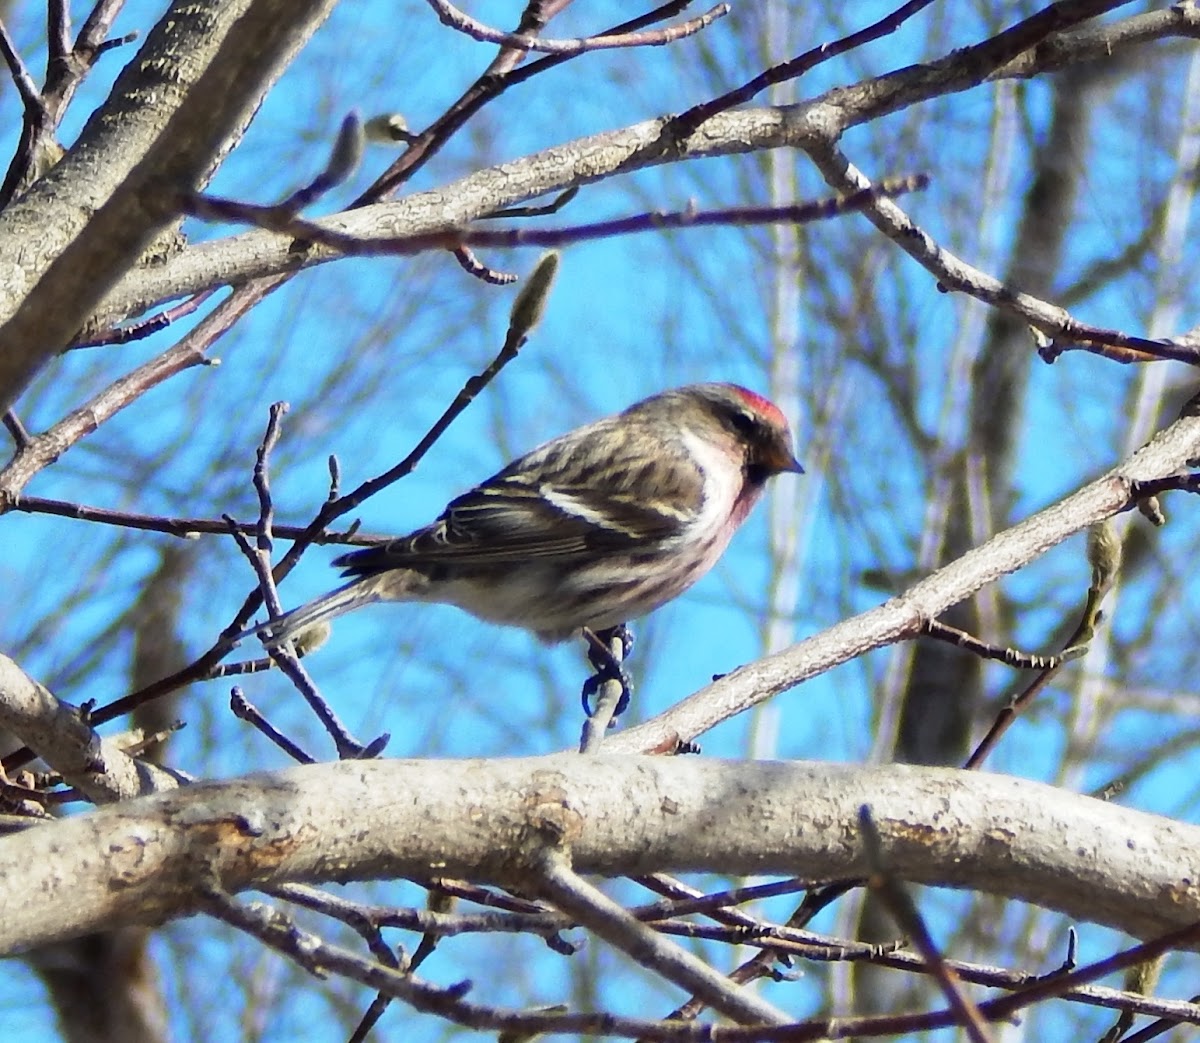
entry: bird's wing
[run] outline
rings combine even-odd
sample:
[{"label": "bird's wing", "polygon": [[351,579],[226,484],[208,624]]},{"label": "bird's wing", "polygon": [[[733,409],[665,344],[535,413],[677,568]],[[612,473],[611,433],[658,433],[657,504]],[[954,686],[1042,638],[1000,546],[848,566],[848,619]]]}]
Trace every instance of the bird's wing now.
[{"label": "bird's wing", "polygon": [[681,443],[655,447],[660,450],[647,460],[645,448],[612,443],[610,452],[600,455],[586,438],[568,436],[542,446],[450,503],[440,518],[429,526],[387,544],[344,556],[336,561],[354,573],[425,564],[483,564],[558,557],[656,544],[680,533],[696,517],[703,505],[703,474]]}]

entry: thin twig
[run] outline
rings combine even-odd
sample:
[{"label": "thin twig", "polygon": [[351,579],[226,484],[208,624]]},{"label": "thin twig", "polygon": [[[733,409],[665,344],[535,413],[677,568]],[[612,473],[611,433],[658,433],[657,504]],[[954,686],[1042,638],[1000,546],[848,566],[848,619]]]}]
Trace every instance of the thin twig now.
[{"label": "thin twig", "polygon": [[[774,950],[777,959],[781,956],[794,956],[808,960],[823,962],[877,962],[881,956],[896,953],[907,944],[901,939],[878,944],[832,939],[822,943],[815,943],[804,938],[808,933],[765,922],[754,925],[700,924],[676,920],[657,920],[647,924],[655,930],[671,936],[714,941],[736,946],[746,946]],[[906,969],[931,973],[928,966],[921,962],[919,966]],[[919,961],[923,961],[923,957],[914,957]]]},{"label": "thin twig", "polygon": [[296,211],[302,210],[351,177],[361,162],[365,139],[362,122],[357,112],[351,112],[343,119],[331,150],[326,165],[310,183],[297,190],[278,206],[282,208],[290,208]]},{"label": "thin twig", "polygon": [[0,513],[10,508],[14,499],[34,475],[61,457],[64,452],[98,429],[101,424],[139,399],[150,389],[190,368],[208,364],[202,350],[182,342],[112,384],[86,404],[73,411],[47,431],[32,437],[24,447],[0,473]]},{"label": "thin twig", "polygon": [[378,908],[364,905],[327,892],[309,885],[290,883],[270,888],[268,893],[329,917],[349,926],[362,937],[375,957],[386,965],[399,968],[400,964],[396,959],[396,954],[383,938],[379,929],[380,921],[376,914]]},{"label": "thin twig", "polygon": [[576,1036],[595,1035],[647,1036],[657,1040],[699,1043],[706,1037],[691,1027],[600,1012],[575,1014],[556,1010],[524,1011],[505,1010],[469,1002],[464,998],[472,984],[468,981],[446,988],[434,987],[411,974],[398,972],[374,960],[329,943],[299,928],[289,916],[260,902],[240,904],[214,884],[203,895],[204,912],[246,933],[289,958],[321,979],[333,972],[407,1002],[414,1010],[434,1014],[461,1026],[534,1035],[550,1032]]},{"label": "thin twig", "polygon": [[10,508],[14,499],[33,476],[117,413],[136,401],[149,390],[188,368],[208,364],[206,350],[235,323],[249,306],[249,302],[236,293],[222,307],[207,316],[175,345],[114,382],[83,406],[73,411],[47,431],[34,437],[24,451],[18,454],[0,474],[0,514]]},{"label": "thin twig", "polygon": [[[1071,972],[1044,977],[1006,996],[978,1004],[981,1015],[992,1023],[1007,1020],[1019,1011],[1050,998],[1057,998],[1070,991],[1172,950],[1193,947],[1200,938],[1200,921]],[[835,1032],[842,1037],[855,1036],[900,1035],[959,1025],[958,1016],[952,1009],[910,1014],[847,1016],[811,1019],[774,1033],[769,1027],[756,1030],[733,1028],[723,1031],[722,1036],[731,1043],[756,1043],[805,1033],[801,1038],[817,1039]]]},{"label": "thin twig", "polygon": [[752,885],[709,894],[702,893],[662,874],[654,874],[650,876],[634,878],[635,882],[659,892],[671,895],[671,900],[635,907],[630,912],[640,919],[655,919],[701,913],[708,915],[732,912],[731,907],[807,889],[812,884],[797,877],[764,884]]},{"label": "thin twig", "polygon": [[865,804],[860,810],[859,822],[865,855],[870,872],[868,887],[879,895],[903,933],[913,941],[962,1026],[973,1043],[992,1043],[992,1036],[977,1006],[964,990],[956,973],[950,968],[928,929],[915,904],[887,865],[884,857],[881,838],[868,808]]},{"label": "thin twig", "polygon": [[[282,615],[283,611],[269,560],[259,553],[242,531],[246,527],[241,525],[231,516],[226,516],[228,521],[228,530],[237,545],[254,569],[259,585],[259,597],[267,607],[272,617]],[[260,527],[257,523],[253,528],[257,531]]]},{"label": "thin twig", "polygon": [[705,1002],[728,1017],[742,1024],[771,1025],[787,1024],[792,1020],[780,1010],[751,993],[741,989],[702,960],[665,939],[630,915],[621,905],[591,885],[568,867],[564,859],[555,852],[548,852],[537,868],[538,887],[558,908],[600,937],[629,955],[641,965],[677,985],[703,997]]},{"label": "thin twig", "polygon": [[[1067,653],[1085,652],[1100,623],[1102,602],[1114,584],[1121,560],[1120,541],[1109,520],[1091,528],[1087,546],[1089,561],[1092,566],[1092,575],[1080,621],[1066,642],[1066,652],[1041,670],[1030,684],[1001,709],[988,731],[963,765],[966,770],[978,769],[1016,718],[1032,701],[1035,696],[1053,679],[1067,660]],[[1136,488],[1131,490],[1131,503],[1138,499]]]},{"label": "thin twig", "polygon": [[[1096,354],[1123,363],[1156,359],[1181,361],[1194,366],[1200,365],[1200,348],[1166,339],[1144,338],[1081,322],[1061,307],[1011,287],[942,248],[889,197],[881,197],[864,203],[860,211],[884,234],[934,276],[942,290],[962,292],[986,304],[1016,316],[1028,324],[1042,350],[1048,345],[1077,344]],[[833,141],[808,144],[805,150],[834,190],[850,193],[870,187],[870,180],[854,166]]]},{"label": "thin twig", "polygon": [[[270,890],[272,894],[333,918],[351,927],[364,939],[376,960],[383,966],[407,973],[414,969],[401,952],[399,958],[383,937],[378,922],[357,904],[331,895],[317,888],[296,884],[286,884]],[[373,1000],[348,1039],[348,1043],[358,1043],[366,1038],[392,1001],[392,997],[380,991]]]},{"label": "thin twig", "polygon": [[167,327],[197,310],[202,304],[217,292],[214,288],[196,293],[187,299],[148,318],[140,320],[124,327],[114,328],[90,338],[70,345],[67,350],[77,350],[96,347],[124,344],[145,338]]},{"label": "thin twig", "polygon": [[[494,63],[432,124],[414,138],[409,146],[368,189],[355,200],[353,206],[361,206],[383,200],[420,170],[466,122],[487,104],[511,88],[574,58],[574,55],[548,55],[518,68],[496,68]],[[691,0],[669,0],[648,13],[618,24],[607,30],[604,36],[633,32],[681,13]]]},{"label": "thin twig", "polygon": [[465,881],[448,879],[439,877],[428,885],[453,897],[462,899],[489,908],[496,908],[512,912],[537,914],[552,911],[546,904],[523,898],[519,898]]},{"label": "thin twig", "polygon": [[18,453],[30,445],[31,437],[18,416],[14,410],[8,409],[3,412],[3,424],[9,432],[13,440],[15,448]]},{"label": "thin twig", "polygon": [[1156,497],[1167,491],[1179,491],[1194,494],[1200,493],[1200,472],[1190,472],[1160,479],[1135,482],[1131,495],[1130,509],[1138,506],[1146,499]]},{"label": "thin twig", "polygon": [[[272,529],[274,510],[269,481],[269,467],[270,455],[280,435],[280,422],[287,409],[286,403],[276,402],[270,408],[267,426],[256,455],[253,482],[259,500],[260,514],[256,529],[256,545],[252,547],[232,518],[228,519],[234,540],[250,562],[259,580],[261,596],[272,619],[283,612],[271,564],[273,541]],[[320,692],[315,683],[301,664],[289,640],[268,649],[270,656],[301,693],[332,739],[340,759],[355,759],[377,754],[387,742],[388,736],[380,736],[367,747],[354,739]]]},{"label": "thin twig", "polygon": [[54,134],[78,86],[89,73],[99,55],[108,49],[135,38],[137,34],[132,33],[118,40],[101,42],[124,0],[99,0],[86,20],[75,45],[70,44],[69,0],[51,0],[48,6],[48,40],[45,84],[31,108],[31,95],[22,90],[26,102],[21,137],[0,189],[0,206],[7,205],[19,189],[26,185],[61,153]]},{"label": "thin twig", "polygon": [[1078,645],[1065,648],[1060,654],[1046,656],[1022,652],[1014,648],[997,645],[982,641],[967,632],[936,620],[928,620],[923,623],[922,632],[925,636],[963,648],[982,658],[1001,662],[1014,668],[1037,670],[1056,670],[1066,663],[1086,655],[1086,646]]},{"label": "thin twig", "polygon": [[[374,478],[366,481],[338,500],[329,502],[321,513],[321,529],[327,520],[332,520],[358,507],[364,500],[409,474],[453,422],[498,375],[504,367],[517,358],[524,341],[506,338],[504,345],[489,365],[477,374],[467,379],[456,396],[409,454],[396,465]],[[308,529],[314,529],[315,521]]]},{"label": "thin twig", "polygon": [[357,114],[352,112],[343,121],[326,165],[311,181],[277,203],[259,204],[242,201],[236,203],[200,193],[182,193],[179,197],[182,209],[193,216],[209,221],[242,220],[259,228],[286,233],[302,210],[318,200],[351,175],[360,163],[365,139],[362,123]]},{"label": "thin twig", "polygon": [[[793,912],[785,924],[791,928],[803,928],[823,909],[853,888],[861,885],[863,881],[856,880],[829,884],[809,892]],[[739,984],[746,984],[774,974],[774,967],[780,957],[776,949],[763,949],[728,974],[730,981]],[[691,1022],[698,1018],[707,1005],[699,996],[695,995],[669,1015],[670,1020]]]},{"label": "thin twig", "polygon": [[269,407],[268,423],[261,443],[257,451],[252,481],[259,501],[260,511],[256,535],[256,547],[268,560],[273,548],[274,505],[270,490],[270,478],[269,471],[270,455],[279,440],[281,419],[289,409],[287,402],[277,401]]},{"label": "thin twig", "polygon": [[230,708],[234,716],[250,724],[294,760],[302,764],[316,764],[315,758],[308,754],[296,743],[273,726],[261,712],[245,698],[243,690],[238,686],[232,686],[230,700]]},{"label": "thin twig", "polygon": [[[44,514],[120,527],[159,532],[183,539],[195,539],[199,534],[229,536],[229,522],[223,519],[201,518],[185,518],[134,513],[39,497],[19,496],[11,506],[12,510],[35,514]],[[378,534],[362,533],[356,525],[342,531],[324,532],[313,536],[310,542],[317,544],[338,544],[367,547],[385,543],[394,537]],[[307,526],[274,525],[276,537],[292,540],[299,539],[309,531]],[[257,522],[235,522],[239,532],[252,537],[257,529]]]},{"label": "thin twig", "polygon": [[220,663],[195,679],[199,681],[213,680],[227,677],[238,676],[267,672],[274,668],[274,661],[265,656],[257,659],[247,660],[231,663]]},{"label": "thin twig", "polygon": [[680,140],[687,138],[705,121],[718,113],[731,109],[750,100],[756,95],[774,85],[798,78],[816,66],[896,31],[908,20],[931,4],[934,0],[910,0],[873,24],[830,43],[822,43],[793,59],[773,66],[740,87],[685,111],[670,121],[664,133]]},{"label": "thin twig", "polygon": [[1064,989],[1091,982],[1155,958],[1162,954],[1173,950],[1193,947],[1200,938],[1200,922],[1196,922],[1134,946],[1065,974],[1048,977],[1010,995],[981,1005],[981,1010],[992,1020],[1001,1020],[1044,999],[1062,995]]},{"label": "thin twig", "polygon": [[273,210],[219,197],[199,194],[179,196],[179,206],[193,215],[212,220],[240,221],[339,251],[348,256],[407,256],[433,249],[453,250],[465,245],[504,248],[531,247],[554,248],[616,236],[692,228],[810,223],[865,209],[883,199],[921,190],[930,182],[926,175],[891,178],[842,196],[782,206],[749,206],[700,210],[691,207],[675,211],[649,211],[599,222],[550,228],[514,228],[498,230],[479,228],[451,228],[417,235],[362,238],[299,217],[289,218]]},{"label": "thin twig", "polygon": [[[732,944],[752,944],[818,960],[871,959],[900,948],[900,942],[883,945],[848,941],[764,921],[723,903],[728,901],[747,902],[804,888],[807,883],[794,879],[736,889],[708,896],[664,874],[654,874],[634,881],[661,893],[673,896],[675,900],[630,908],[630,912],[640,920],[650,923],[656,930],[693,937],[705,937],[728,941]],[[714,919],[723,926],[710,929],[680,922],[678,917],[700,912]]]},{"label": "thin twig", "polygon": [[571,56],[594,50],[664,45],[697,33],[728,13],[731,5],[721,2],[703,14],[680,24],[653,31],[624,33],[571,39],[549,39],[534,35],[509,33],[492,28],[471,17],[446,0],[427,0],[443,24],[474,39],[516,49],[566,56]]},{"label": "thin twig", "polygon": [[72,51],[70,11],[68,0],[49,0],[47,7],[47,83],[51,79],[55,67],[68,62]]},{"label": "thin twig", "polygon": [[573,185],[560,193],[549,203],[542,205],[508,207],[479,216],[479,220],[487,220],[507,218],[520,218],[550,216],[558,212],[578,196],[581,190],[578,185]]},{"label": "thin twig", "polygon": [[[317,888],[299,884],[285,884],[271,890],[270,893],[332,918],[349,926],[363,938],[375,959],[384,967],[410,974],[416,968],[400,949],[399,956],[383,938],[380,922],[369,908],[330,894]],[[379,991],[348,1038],[348,1043],[356,1043],[365,1039],[392,1001],[392,997]]]},{"label": "thin twig", "polygon": [[452,255],[462,268],[469,274],[491,285],[508,285],[517,281],[518,277],[515,273],[502,272],[491,268],[481,262],[468,246],[461,245],[451,250]]},{"label": "thin twig", "polygon": [[[1167,1017],[1159,1019],[1136,1032],[1122,1038],[1119,1043],[1145,1043],[1160,1036],[1180,1024],[1179,1020]],[[1200,1001],[1200,994],[1192,998],[1193,1003]]]},{"label": "thin twig", "polygon": [[[292,649],[290,640],[285,641],[269,649],[272,660],[300,692],[331,738],[340,759],[357,759],[376,755],[389,738],[385,733],[366,746],[355,739],[320,692]],[[260,586],[260,595],[273,616],[281,615],[282,610],[269,561],[262,552],[255,549],[230,519],[231,534],[256,573]]]},{"label": "thin twig", "polygon": [[108,32],[124,4],[124,0],[98,0],[83,23],[67,60],[49,68],[45,94],[50,108],[54,127],[58,125],[76,89],[91,71],[97,59],[108,50],[130,43],[138,37],[136,30],[118,38],[108,39]]},{"label": "thin twig", "polygon": [[49,117],[40,91],[17,49],[2,20],[0,20],[0,53],[9,69],[14,85],[25,109],[27,119],[48,121]]}]

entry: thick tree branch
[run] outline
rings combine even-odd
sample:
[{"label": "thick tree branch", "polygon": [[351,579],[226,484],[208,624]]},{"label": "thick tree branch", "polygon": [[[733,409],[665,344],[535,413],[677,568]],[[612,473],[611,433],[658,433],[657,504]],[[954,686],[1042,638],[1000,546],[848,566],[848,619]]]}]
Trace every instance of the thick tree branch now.
[{"label": "thick tree branch", "polygon": [[1200,853],[1200,829],[1019,779],[988,774],[897,766],[870,768],[818,763],[746,763],[601,755],[514,760],[341,762],[198,785],[0,838],[0,951],[9,952],[80,933],[130,923],[156,923],[194,910],[199,891],[216,880],[229,893],[293,882],[362,879],[460,877],[528,886],[551,836],[569,851],[576,871],[604,875],[641,874],[666,868],[735,874],[798,873],[814,881],[860,877],[866,870],[857,818],[863,803],[871,806],[888,864],[899,879],[970,889],[1029,901],[1145,937],[1200,919],[1200,893],[1188,884]]},{"label": "thick tree branch", "polygon": [[70,784],[96,803],[109,803],[176,788],[179,783],[175,775],[153,764],[135,759],[109,739],[103,739],[89,727],[78,710],[60,701],[46,688],[29,677],[8,657],[0,655],[0,728],[25,742]]},{"label": "thick tree branch", "polygon": [[[429,235],[463,226],[499,210],[542,196],[637,170],[673,162],[780,148],[826,147],[847,128],[943,94],[966,90],[979,85],[979,71],[952,66],[932,80],[919,65],[888,75],[888,90],[881,96],[873,78],[791,107],[746,109],[719,113],[706,120],[702,132],[679,142],[668,135],[670,118],[654,119],[559,145],[398,201],[366,206],[317,221],[323,227],[364,240]],[[337,251],[314,246],[299,254],[291,237],[256,231],[190,247],[161,264],[123,277],[87,322],[86,331],[99,331],[164,302],[220,285],[275,275],[339,259]],[[1052,63],[1054,68],[1098,58],[1108,43],[1125,48],[1144,45],[1169,35],[1200,36],[1200,12],[1182,9],[1147,26],[1142,15],[1130,20],[1139,31],[1123,33],[1126,21],[1098,29],[1080,30],[1078,46],[1072,33],[1056,35],[994,75],[1030,76],[1042,71],[1039,60]]]},{"label": "thick tree branch", "polygon": [[228,3],[179,1],[154,29],[140,53],[118,80],[112,99],[95,114],[76,145],[58,165],[0,217],[0,409],[8,408],[42,365],[67,344],[114,283],[176,217],[174,190],[199,185],[211,170],[222,147],[245,125],[268,87],[332,7],[333,0],[244,0]]}]

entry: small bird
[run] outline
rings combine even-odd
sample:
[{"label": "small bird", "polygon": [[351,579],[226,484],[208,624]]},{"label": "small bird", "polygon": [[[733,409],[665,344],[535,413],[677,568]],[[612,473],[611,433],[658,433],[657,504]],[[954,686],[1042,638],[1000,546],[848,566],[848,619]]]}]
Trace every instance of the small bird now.
[{"label": "small bird", "polygon": [[682,593],[709,571],[762,493],[768,479],[783,472],[804,473],[793,454],[789,426],[779,409],[766,398],[735,384],[704,383],[666,391],[544,443],[451,502],[434,523],[384,544],[344,554],[333,561],[351,579],[345,586],[250,630],[271,647],[335,616],[376,601],[423,601],[453,604],[484,620],[526,628],[548,643],[559,642],[587,627],[596,632],[640,617]]}]

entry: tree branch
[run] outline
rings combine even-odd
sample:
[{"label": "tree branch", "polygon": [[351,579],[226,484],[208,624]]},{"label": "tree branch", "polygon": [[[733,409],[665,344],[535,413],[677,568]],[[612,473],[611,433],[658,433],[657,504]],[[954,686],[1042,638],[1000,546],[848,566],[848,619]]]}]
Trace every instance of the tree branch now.
[{"label": "tree branch", "polygon": [[11,733],[27,744],[68,783],[97,803],[111,803],[142,795],[174,789],[179,785],[178,776],[153,764],[136,760],[110,739],[102,739],[87,723],[79,710],[60,701],[46,688],[26,675],[13,660],[0,654],[0,729]]},{"label": "tree branch", "polygon": [[0,288],[0,409],[8,408],[41,367],[66,345],[115,282],[177,216],[172,203],[175,187],[197,185],[206,178],[221,147],[248,121],[265,91],[332,6],[333,0],[243,0],[234,4],[178,0],[152,31],[137,58],[125,69],[109,102],[94,115],[74,148],[21,199],[0,215]]},{"label": "tree branch", "polygon": [[729,874],[798,873],[813,882],[863,876],[866,868],[857,817],[863,803],[871,806],[888,866],[900,880],[976,890],[1028,901],[1138,936],[1150,936],[1200,919],[1200,894],[1178,882],[1191,876],[1200,853],[1200,829],[1021,779],[980,773],[891,765],[875,768],[819,763],[729,763],[696,759],[569,755],[506,761],[353,761],[303,767],[189,788],[0,837],[0,951],[11,952],[52,940],[127,923],[155,923],[193,910],[200,884],[216,879],[226,891],[326,880],[463,877],[528,886],[550,827],[568,843],[576,872],[632,876],[667,866]]},{"label": "tree branch", "polygon": [[1052,546],[1102,520],[1134,506],[1143,482],[1174,475],[1200,454],[1200,417],[1183,417],[1116,468],[1053,505],[1010,528],[909,588],[905,593],[777,653],[729,673],[649,721],[606,739],[607,752],[651,751],[694,738],[716,724],[867,651],[919,635],[925,623],[992,582],[1031,563]]},{"label": "tree branch", "polygon": [[697,33],[730,12],[729,3],[719,3],[702,15],[674,26],[640,32],[598,35],[574,39],[549,39],[534,35],[509,33],[494,29],[471,17],[446,0],[427,0],[442,23],[477,40],[522,50],[561,55],[573,55],[595,50],[664,45]]}]

